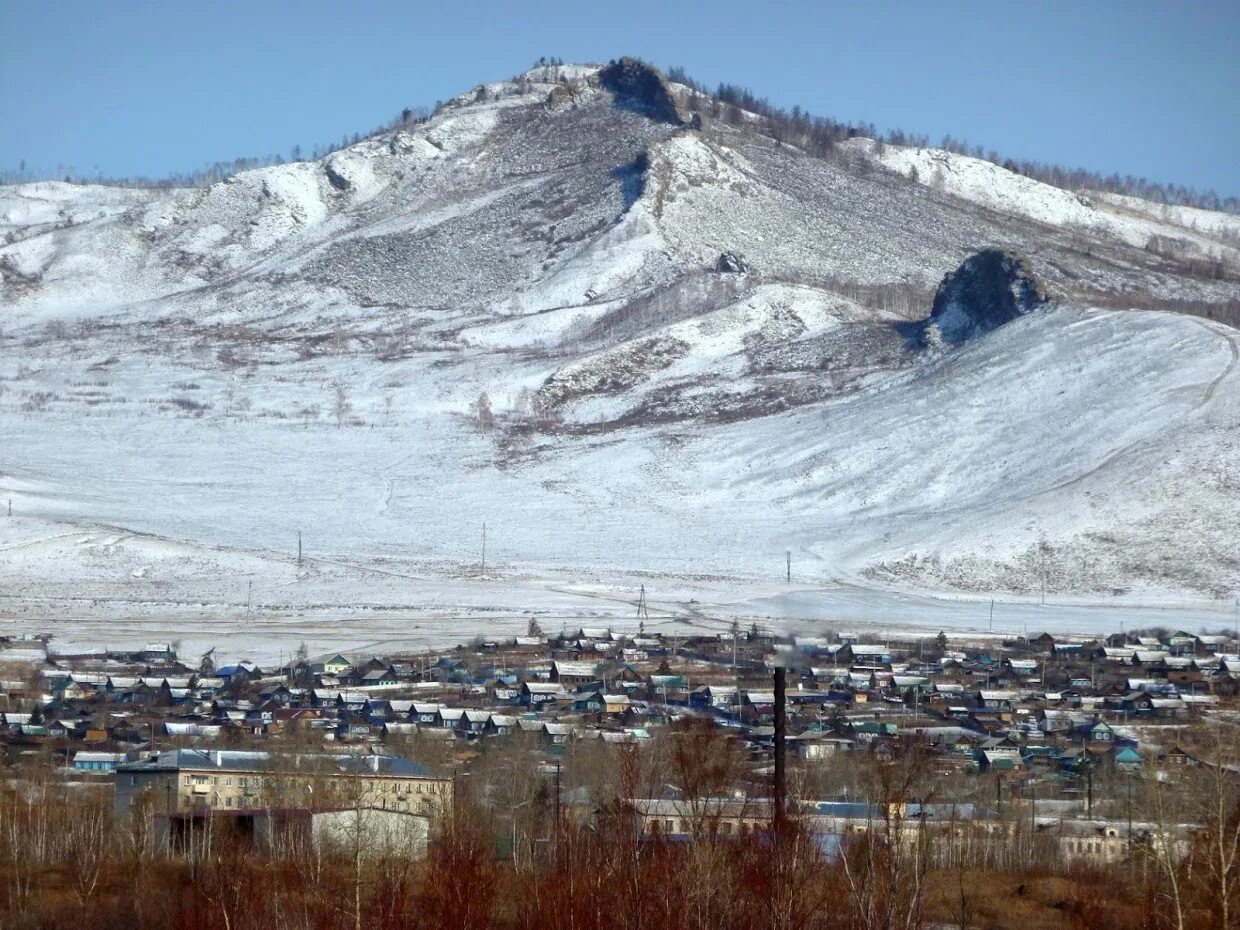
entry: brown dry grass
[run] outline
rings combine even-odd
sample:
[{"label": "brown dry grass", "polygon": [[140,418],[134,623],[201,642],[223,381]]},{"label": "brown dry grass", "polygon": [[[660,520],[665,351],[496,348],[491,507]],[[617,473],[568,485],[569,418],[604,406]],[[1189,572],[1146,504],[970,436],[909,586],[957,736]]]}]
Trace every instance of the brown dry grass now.
[{"label": "brown dry grass", "polygon": [[1116,882],[1097,873],[1083,870],[1078,875],[1068,876],[1033,871],[1022,873],[967,870],[934,873],[928,877],[927,912],[931,924],[960,927],[962,908],[962,892],[971,930],[1104,930],[1108,928],[1139,927],[1144,923],[1139,903],[1121,891]]}]

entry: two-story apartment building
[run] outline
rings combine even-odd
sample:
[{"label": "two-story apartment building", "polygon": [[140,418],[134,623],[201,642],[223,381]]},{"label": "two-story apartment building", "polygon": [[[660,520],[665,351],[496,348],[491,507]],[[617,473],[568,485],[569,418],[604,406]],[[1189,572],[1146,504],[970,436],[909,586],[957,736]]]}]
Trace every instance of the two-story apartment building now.
[{"label": "two-story apartment building", "polygon": [[331,808],[354,807],[392,810],[435,816],[452,804],[452,779],[435,776],[419,764],[395,756],[371,754],[292,754],[284,756],[252,751],[181,749],[163,752],[145,760],[119,765],[116,770],[115,807],[118,817],[127,818],[140,799],[148,799],[154,810],[167,814],[257,810],[269,808]]}]

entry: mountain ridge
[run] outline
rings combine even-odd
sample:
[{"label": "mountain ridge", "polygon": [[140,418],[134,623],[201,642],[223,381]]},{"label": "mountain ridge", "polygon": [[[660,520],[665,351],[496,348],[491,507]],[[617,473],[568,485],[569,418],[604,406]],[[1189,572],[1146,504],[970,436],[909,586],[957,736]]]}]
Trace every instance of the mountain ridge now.
[{"label": "mountain ridge", "polygon": [[[1214,322],[1116,305],[1228,310],[1238,298],[1240,219],[1055,189],[970,157],[852,139],[824,159],[764,134],[759,116],[737,127],[690,106],[689,87],[668,83],[681,123],[627,105],[587,66],[469,91],[425,123],[380,134],[314,161],[251,170],[202,190],[140,192],[47,185],[0,188],[0,493],[56,540],[78,525],[124,527],[199,555],[115,555],[115,585],[138,590],[195,590],[218,545],[241,552],[258,579],[284,577],[270,559],[300,529],[323,541],[326,558],[372,566],[403,560],[450,573],[473,558],[460,536],[483,523],[524,528],[507,550],[513,572],[618,571],[753,577],[753,565],[792,548],[812,579],[962,592],[1050,590],[1098,598],[1119,591],[1221,597],[1239,587],[1236,335]],[[1022,254],[1055,300],[957,348],[911,347],[898,325],[927,318],[936,284],[970,255],[990,247]],[[29,535],[0,544],[14,587],[27,592],[87,581],[105,587],[107,559],[53,548],[65,564],[27,559]],[[352,581],[330,596],[343,605],[360,596]]]}]

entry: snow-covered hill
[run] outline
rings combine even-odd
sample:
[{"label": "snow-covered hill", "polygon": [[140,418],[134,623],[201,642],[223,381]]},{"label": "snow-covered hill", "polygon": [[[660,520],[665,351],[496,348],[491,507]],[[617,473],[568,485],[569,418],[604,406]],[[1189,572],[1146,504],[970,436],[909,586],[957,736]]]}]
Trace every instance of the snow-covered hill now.
[{"label": "snow-covered hill", "polygon": [[[908,589],[1089,598],[1221,598],[1240,588],[1240,378],[1234,329],[1141,306],[1216,306],[1240,298],[1240,224],[1232,217],[1050,187],[972,158],[852,140],[824,160],[762,134],[709,120],[693,129],[578,66],[478,87],[423,124],[380,134],[320,160],[247,171],[205,190],[137,191],[43,183],[0,189],[0,502],[15,515],[0,519],[0,596],[22,617],[82,597],[122,604],[241,604],[253,591],[287,609],[444,604],[443,584],[465,598],[485,521],[496,570],[545,585],[586,576],[625,589],[635,577],[712,578],[735,589],[779,574],[791,549],[800,582]],[[990,246],[1023,254],[1056,301],[958,348],[917,348],[903,324],[927,315],[934,285],[971,253]],[[299,530],[314,545],[315,561],[290,562]]]}]

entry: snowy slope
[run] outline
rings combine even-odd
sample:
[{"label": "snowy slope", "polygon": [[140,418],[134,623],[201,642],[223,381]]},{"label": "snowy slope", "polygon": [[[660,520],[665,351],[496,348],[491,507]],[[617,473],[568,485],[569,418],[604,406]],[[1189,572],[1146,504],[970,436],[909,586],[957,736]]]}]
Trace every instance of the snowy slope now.
[{"label": "snowy slope", "polygon": [[[521,609],[584,611],[601,592],[629,591],[644,577],[742,612],[793,551],[800,584],[1034,597],[1203,604],[1240,588],[1237,332],[1186,315],[1088,308],[1095,295],[1126,305],[1235,301],[1240,270],[1233,218],[1051,188],[961,156],[851,141],[830,161],[723,124],[694,131],[654,119],[593,83],[594,68],[539,71],[462,95],[427,123],[376,136],[321,160],[247,171],[205,190],[156,192],[44,184],[0,189],[0,502],[16,516],[0,519],[1,614],[75,616],[84,598],[119,616],[235,619],[257,589],[258,617],[319,624],[332,610],[450,615],[467,624],[498,610],[519,625]],[[1022,252],[1060,301],[952,351],[914,349],[896,323],[925,316],[932,286],[972,251],[993,245]],[[493,577],[475,577],[482,523],[487,523]],[[722,252],[743,256],[747,273],[717,271]],[[296,565],[298,531],[314,557]],[[585,591],[547,594],[573,580]]]},{"label": "snowy slope", "polygon": [[1161,238],[1175,241],[1186,255],[1225,259],[1230,262],[1240,261],[1240,218],[1192,208],[1150,204],[1133,198],[1095,192],[1070,192],[1012,172],[991,162],[941,150],[881,145],[866,139],[853,139],[848,145],[886,168],[935,189],[1009,216],[1021,217],[1050,226],[1077,230],[1095,236],[1117,240],[1142,249]]}]

